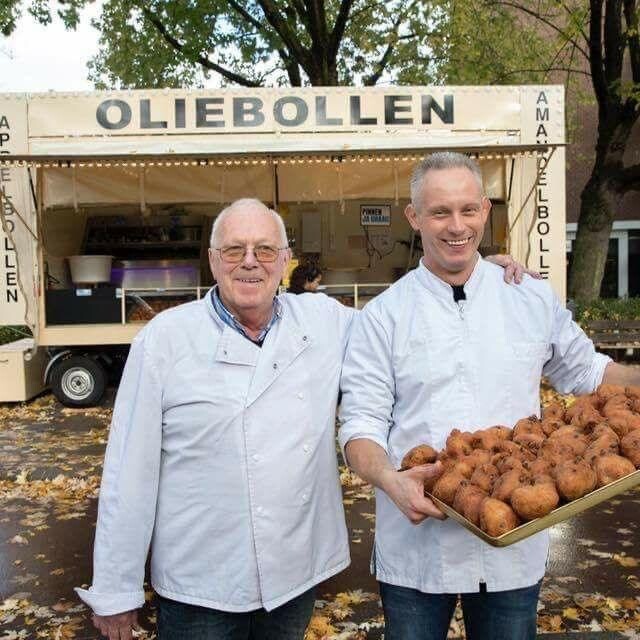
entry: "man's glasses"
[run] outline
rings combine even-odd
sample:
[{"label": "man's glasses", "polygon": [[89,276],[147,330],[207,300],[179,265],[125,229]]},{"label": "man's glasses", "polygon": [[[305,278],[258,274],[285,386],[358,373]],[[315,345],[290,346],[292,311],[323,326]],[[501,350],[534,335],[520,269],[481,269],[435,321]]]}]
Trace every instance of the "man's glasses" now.
[{"label": "man's glasses", "polygon": [[242,262],[246,255],[247,251],[251,250],[257,261],[263,263],[270,263],[275,262],[279,255],[279,252],[289,247],[274,247],[267,245],[260,245],[256,246],[251,249],[245,246],[239,245],[233,245],[220,248],[215,248],[220,254],[222,260],[227,263],[238,263]]}]

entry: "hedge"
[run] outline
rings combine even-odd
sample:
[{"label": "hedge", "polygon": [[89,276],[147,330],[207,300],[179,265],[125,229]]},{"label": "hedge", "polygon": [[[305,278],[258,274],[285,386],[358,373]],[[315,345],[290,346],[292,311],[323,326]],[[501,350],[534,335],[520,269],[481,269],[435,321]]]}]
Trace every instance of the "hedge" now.
[{"label": "hedge", "polygon": [[596,320],[610,320],[614,321],[627,320],[640,320],[640,297],[629,298],[601,299],[587,302],[575,301],[570,304],[576,321],[581,324]]}]

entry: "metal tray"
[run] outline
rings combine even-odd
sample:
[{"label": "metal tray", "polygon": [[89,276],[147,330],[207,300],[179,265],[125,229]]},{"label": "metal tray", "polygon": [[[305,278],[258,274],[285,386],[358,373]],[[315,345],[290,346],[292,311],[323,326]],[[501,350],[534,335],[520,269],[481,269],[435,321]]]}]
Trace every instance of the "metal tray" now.
[{"label": "metal tray", "polygon": [[497,547],[505,547],[520,541],[540,531],[576,515],[618,494],[626,491],[640,484],[640,469],[633,473],[592,492],[581,498],[566,504],[555,509],[546,516],[527,522],[512,530],[498,537],[491,537],[449,506],[431,495],[427,494],[440,510],[490,545]]}]

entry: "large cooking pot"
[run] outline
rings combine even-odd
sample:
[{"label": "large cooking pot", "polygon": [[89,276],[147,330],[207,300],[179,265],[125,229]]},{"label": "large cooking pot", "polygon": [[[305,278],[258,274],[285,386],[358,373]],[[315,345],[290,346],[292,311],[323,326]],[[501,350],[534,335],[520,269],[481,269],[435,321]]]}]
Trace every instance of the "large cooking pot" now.
[{"label": "large cooking pot", "polygon": [[91,284],[106,283],[110,282],[111,276],[111,269],[113,257],[106,255],[77,255],[68,257],[71,274],[71,279],[74,284]]}]

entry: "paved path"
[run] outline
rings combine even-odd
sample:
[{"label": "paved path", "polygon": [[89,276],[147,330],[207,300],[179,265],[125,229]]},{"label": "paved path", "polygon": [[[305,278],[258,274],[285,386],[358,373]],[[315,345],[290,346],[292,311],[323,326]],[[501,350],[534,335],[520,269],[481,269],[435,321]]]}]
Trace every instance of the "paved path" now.
[{"label": "paved path", "polygon": [[[91,572],[91,550],[95,520],[97,491],[110,413],[109,402],[102,408],[81,411],[62,409],[49,395],[20,406],[0,405],[0,640],[21,640],[29,638],[80,639],[97,637],[88,619],[88,612],[75,597],[72,587],[88,582]],[[640,491],[616,498],[552,529],[553,544],[539,612],[539,631],[545,640],[608,640],[625,638],[640,640]],[[343,469],[345,504],[352,545],[353,567],[320,586],[316,612],[307,639],[374,640],[382,638],[382,619],[373,578],[369,574],[368,567],[374,517],[374,501],[370,490]],[[152,606],[145,606],[142,617],[143,625],[152,630],[154,615]],[[450,637],[462,637],[464,631],[458,615],[452,626]],[[152,632],[140,637],[153,638]]]}]

